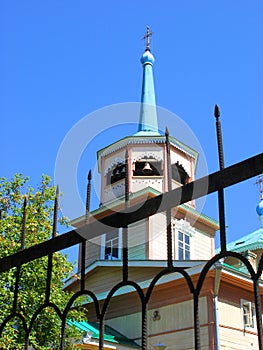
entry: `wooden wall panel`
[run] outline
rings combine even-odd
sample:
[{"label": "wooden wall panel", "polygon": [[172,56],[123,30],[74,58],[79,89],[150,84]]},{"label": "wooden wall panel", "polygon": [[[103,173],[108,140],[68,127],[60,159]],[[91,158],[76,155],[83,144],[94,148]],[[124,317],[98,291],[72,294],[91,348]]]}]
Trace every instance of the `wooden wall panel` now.
[{"label": "wooden wall panel", "polygon": [[210,235],[207,234],[198,230],[197,230],[193,238],[194,242],[194,254],[193,259],[196,260],[207,260],[211,259],[212,255],[211,244],[211,239]]},{"label": "wooden wall panel", "polygon": [[86,255],[85,266],[89,266],[91,264],[95,261],[99,259],[100,259],[101,249],[101,238],[99,237],[97,237],[91,241],[87,241],[86,244]]},{"label": "wooden wall panel", "polygon": [[258,348],[258,340],[256,335],[248,334],[232,329],[220,327],[220,332],[219,330],[220,338],[220,346],[221,350],[242,350],[246,349],[251,350],[257,350]]},{"label": "wooden wall panel", "polygon": [[147,247],[148,235],[147,231],[148,223],[148,219],[144,219],[137,222],[128,226],[128,236],[129,256],[129,260],[140,260],[147,259]]},{"label": "wooden wall panel", "polygon": [[149,259],[158,260],[166,260],[167,258],[167,244],[166,223],[166,217],[165,213],[160,213],[151,217],[150,220],[149,225],[150,225],[149,229],[150,233],[149,242]]}]

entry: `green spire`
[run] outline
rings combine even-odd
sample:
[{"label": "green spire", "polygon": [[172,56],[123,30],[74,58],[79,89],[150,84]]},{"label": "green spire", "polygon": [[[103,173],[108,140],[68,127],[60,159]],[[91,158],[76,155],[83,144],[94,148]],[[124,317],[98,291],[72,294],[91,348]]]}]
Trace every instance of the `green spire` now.
[{"label": "green spire", "polygon": [[149,27],[147,27],[146,35],[143,37],[146,41],[146,48],[144,53],[141,58],[141,62],[143,66],[143,80],[142,85],[141,104],[139,124],[138,132],[134,135],[143,135],[147,136],[156,135],[160,135],[158,131],[158,124],[156,106],[154,85],[153,72],[152,67],[155,60],[154,57],[150,51],[150,38],[152,34]]}]

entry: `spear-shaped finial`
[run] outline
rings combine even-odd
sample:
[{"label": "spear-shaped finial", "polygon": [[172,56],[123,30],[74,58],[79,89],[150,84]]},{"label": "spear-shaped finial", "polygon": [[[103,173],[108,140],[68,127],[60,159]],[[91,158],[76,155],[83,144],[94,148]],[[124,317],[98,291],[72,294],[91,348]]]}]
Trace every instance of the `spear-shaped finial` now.
[{"label": "spear-shaped finial", "polygon": [[170,143],[169,134],[169,130],[167,126],[165,130],[166,146],[166,151],[170,158]]},{"label": "spear-shaped finial", "polygon": [[219,119],[220,115],[220,111],[218,106],[219,105],[215,104],[214,111],[214,115],[216,119],[216,127],[217,135],[218,149],[219,163],[220,169],[221,171],[224,167],[224,159],[223,148],[222,137],[221,124]]},{"label": "spear-shaped finial", "polygon": [[220,116],[220,110],[217,104],[215,104],[214,111],[214,115],[217,120]]},{"label": "spear-shaped finial", "polygon": [[88,177],[88,181],[91,181],[92,179],[92,174],[91,170],[89,170]]},{"label": "spear-shaped finial", "polygon": [[[221,251],[224,252],[226,251],[226,233],[225,216],[224,195],[224,190],[220,189],[218,192],[219,217],[220,229],[220,235]],[[222,136],[220,118],[219,120],[220,115],[220,111],[218,105],[216,104],[214,108],[214,115],[216,119],[217,145],[218,143],[218,154],[220,170],[224,170],[224,158],[223,149]]]},{"label": "spear-shaped finial", "polygon": [[88,181],[86,195],[86,205],[85,220],[86,224],[87,224],[89,220],[90,208],[90,203],[91,187],[92,174],[91,170],[89,170],[88,175]]}]

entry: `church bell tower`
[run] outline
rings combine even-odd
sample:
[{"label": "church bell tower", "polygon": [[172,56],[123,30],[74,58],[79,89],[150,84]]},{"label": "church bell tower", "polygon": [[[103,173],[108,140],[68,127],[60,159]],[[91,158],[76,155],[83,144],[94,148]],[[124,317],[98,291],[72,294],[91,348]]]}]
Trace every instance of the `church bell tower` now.
[{"label": "church bell tower", "polygon": [[[100,207],[91,213],[90,220],[99,219],[125,207],[125,196],[128,186],[128,196],[130,206],[141,203],[148,199],[193,181],[198,157],[198,153],[191,148],[172,136],[167,137],[167,133],[159,129],[154,86],[153,67],[155,59],[150,48],[150,40],[152,33],[148,26],[145,37],[146,47],[141,59],[143,73],[140,112],[138,126],[138,131],[134,134],[123,138],[105,147],[97,152],[98,168],[101,178]],[[214,236],[218,226],[216,222],[197,211],[195,207],[196,202],[192,201],[172,209],[173,249],[173,260],[210,259],[214,252]],[[167,220],[166,213],[159,213],[128,226],[128,260],[167,260],[167,238],[166,234]],[[107,233],[87,243],[87,265],[97,260],[117,260],[122,259],[122,228],[113,228],[112,232]],[[74,220],[73,225],[80,228],[84,223],[84,217]],[[167,151],[169,144],[169,158]]]},{"label": "church bell tower", "polygon": [[[101,205],[123,198],[125,191],[125,153],[128,152],[128,166],[129,172],[128,176],[130,199],[140,196],[140,192],[147,193],[151,196],[168,191],[167,167],[166,146],[166,138],[163,132],[159,131],[158,126],[158,120],[155,95],[153,71],[153,66],[155,59],[150,49],[150,38],[152,34],[148,26],[145,37],[146,43],[146,48],[141,58],[143,73],[141,97],[141,103],[138,127],[138,132],[133,135],[124,138],[104,148],[97,153],[99,170],[102,177],[101,186]],[[194,150],[170,136],[172,179],[172,189],[194,180],[194,175],[198,154]],[[190,204],[194,205],[194,201]]]}]

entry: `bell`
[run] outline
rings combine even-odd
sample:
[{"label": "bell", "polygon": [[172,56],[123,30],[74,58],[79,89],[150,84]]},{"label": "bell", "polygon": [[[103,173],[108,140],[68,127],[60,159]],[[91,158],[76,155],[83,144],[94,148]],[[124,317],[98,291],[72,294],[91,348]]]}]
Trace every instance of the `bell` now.
[{"label": "bell", "polygon": [[149,162],[146,162],[143,169],[142,168],[142,173],[146,175],[151,174],[153,170],[152,169]]}]

